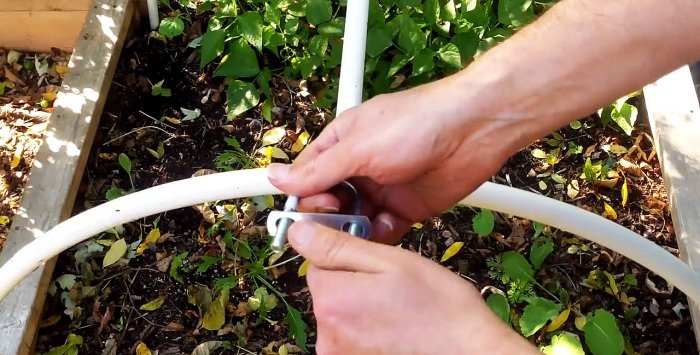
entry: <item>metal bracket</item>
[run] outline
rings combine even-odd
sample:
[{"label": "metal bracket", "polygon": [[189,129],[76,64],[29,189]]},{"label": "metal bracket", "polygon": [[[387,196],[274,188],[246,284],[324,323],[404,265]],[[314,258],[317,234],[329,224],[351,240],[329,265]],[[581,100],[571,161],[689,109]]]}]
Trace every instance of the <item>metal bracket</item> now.
[{"label": "metal bracket", "polygon": [[268,214],[267,223],[268,234],[276,235],[278,228],[278,224],[281,219],[290,219],[296,222],[304,220],[311,221],[338,230],[349,232],[353,223],[360,228],[358,236],[364,239],[368,239],[371,229],[371,223],[368,217],[359,215],[332,214],[320,213],[307,213],[287,211],[273,211]]}]

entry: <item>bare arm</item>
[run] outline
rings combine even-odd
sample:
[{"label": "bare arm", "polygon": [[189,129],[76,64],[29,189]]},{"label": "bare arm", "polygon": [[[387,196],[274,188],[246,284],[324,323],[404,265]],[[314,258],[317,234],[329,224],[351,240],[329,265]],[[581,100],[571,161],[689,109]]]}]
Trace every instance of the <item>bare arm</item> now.
[{"label": "bare arm", "polygon": [[513,122],[512,128],[521,133],[511,149],[517,149],[571,121],[589,114],[620,97],[640,88],[679,66],[700,59],[700,21],[696,18],[700,10],[700,2],[693,0],[673,0],[661,2],[654,0],[565,0],[556,5],[539,19],[484,55],[467,68],[449,80],[467,96],[463,116],[475,116]]}]

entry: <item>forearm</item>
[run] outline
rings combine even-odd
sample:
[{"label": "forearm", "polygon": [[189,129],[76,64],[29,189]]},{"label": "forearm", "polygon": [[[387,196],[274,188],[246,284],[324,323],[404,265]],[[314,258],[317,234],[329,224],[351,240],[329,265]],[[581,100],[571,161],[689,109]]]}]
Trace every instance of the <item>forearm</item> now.
[{"label": "forearm", "polygon": [[512,149],[517,149],[571,121],[589,114],[617,98],[637,89],[679,66],[700,58],[700,39],[696,36],[700,29],[700,21],[694,18],[700,9],[700,0],[672,0],[661,2],[654,0],[565,0],[555,6],[534,23],[490,51],[460,73],[448,78],[450,85],[462,95],[460,115],[492,120],[510,131]]}]

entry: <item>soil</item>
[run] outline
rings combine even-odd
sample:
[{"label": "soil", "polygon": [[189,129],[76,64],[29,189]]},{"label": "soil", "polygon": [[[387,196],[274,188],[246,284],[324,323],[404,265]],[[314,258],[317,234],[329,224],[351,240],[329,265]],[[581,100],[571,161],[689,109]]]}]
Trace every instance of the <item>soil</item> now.
[{"label": "soil", "polygon": [[[12,219],[19,209],[23,191],[29,176],[34,157],[40,146],[42,136],[46,128],[55,94],[65,72],[68,55],[64,51],[55,50],[50,53],[21,53],[0,48],[0,195],[0,252],[8,235]],[[46,72],[40,75],[36,68],[36,63],[46,63]]]},{"label": "soil", "polygon": [[[287,152],[303,129],[316,137],[332,113],[313,108],[313,82],[292,82],[276,76],[273,81],[276,112],[273,122],[266,122],[256,108],[233,121],[226,121],[223,81],[200,69],[193,50],[178,42],[165,43],[142,34],[125,45],[115,74],[74,214],[104,202],[107,191],[114,186],[127,191],[133,187],[138,190],[188,177],[204,169],[217,169],[216,158],[229,148],[223,138],[235,136],[244,151],[253,154],[259,147],[263,131],[286,124],[288,136],[278,146]],[[129,261],[102,268],[103,251],[95,253],[82,262],[76,262],[76,254],[85,244],[60,255],[55,275],[76,274],[84,279],[66,293],[78,306],[69,313],[59,292],[48,298],[37,345],[37,353],[62,344],[70,332],[84,337],[80,354],[133,354],[141,341],[160,355],[188,353],[205,341],[246,339],[243,353],[273,353],[284,343],[295,353],[284,322],[267,322],[241,308],[256,286],[245,281],[232,290],[227,309],[227,325],[221,332],[197,329],[200,316],[197,307],[188,303],[187,285],[200,284],[212,287],[218,279],[232,272],[221,263],[202,273],[182,273],[184,284],[177,282],[161,264],[179,253],[188,252],[184,265],[193,264],[202,256],[218,255],[220,239],[206,233],[211,226],[204,214],[193,208],[183,208],[124,225],[123,237],[130,243],[140,240],[156,222],[161,232],[170,236]],[[564,157],[553,169],[567,182],[560,184],[548,177],[536,177],[551,170],[532,154],[535,149],[551,150],[544,138],[514,155],[491,181],[547,195],[603,215],[605,202],[616,211],[615,221],[679,255],[658,162],[645,122],[638,122],[631,137],[610,126],[603,128],[597,115],[582,119],[583,129],[564,128],[559,132],[564,139],[582,146],[583,153]],[[640,312],[621,323],[634,350],[642,354],[698,354],[688,310],[676,310],[688,306],[685,296],[642,267],[616,253],[557,230],[550,231],[556,247],[536,276],[547,289],[565,288],[582,314],[602,307],[621,317],[629,307],[607,292],[584,287],[581,283],[592,270],[604,270],[613,275],[633,274],[638,282],[626,292]],[[529,251],[534,228],[530,221],[496,213],[496,228],[489,238],[479,237],[472,229],[474,210],[465,206],[426,221],[412,230],[400,245],[437,261],[451,243],[464,242],[464,247],[444,265],[481,289],[505,291],[504,285],[490,277],[487,259],[509,250]],[[637,145],[640,151],[622,155],[634,165],[625,171],[629,192],[628,202],[623,206],[620,191],[622,179],[613,187],[595,186],[580,179],[586,155],[598,160],[608,154],[604,150],[615,144],[628,148]],[[303,278],[297,276],[300,259],[274,269],[271,283],[299,309],[308,325],[314,324],[309,294]],[[250,241],[263,240],[264,233],[254,226],[264,225],[265,213],[259,213],[239,232]],[[168,300],[156,311],[140,311],[141,304],[165,294]],[[151,96],[151,85],[160,81],[173,91],[171,97]],[[120,167],[117,156],[122,153],[130,157],[133,166],[131,179]],[[201,117],[186,122],[180,108],[201,109]],[[567,196],[567,186],[574,178],[581,184],[575,198]],[[270,320],[282,321],[286,314],[280,305],[267,316]],[[155,150],[160,142],[164,143],[164,155],[157,159],[147,148]],[[96,296],[82,296],[87,285],[97,288]],[[308,339],[312,354],[315,336],[312,325]],[[563,328],[575,332],[574,322],[568,321]],[[106,351],[106,346],[116,344],[115,352]],[[532,338],[542,340],[544,333]]]}]

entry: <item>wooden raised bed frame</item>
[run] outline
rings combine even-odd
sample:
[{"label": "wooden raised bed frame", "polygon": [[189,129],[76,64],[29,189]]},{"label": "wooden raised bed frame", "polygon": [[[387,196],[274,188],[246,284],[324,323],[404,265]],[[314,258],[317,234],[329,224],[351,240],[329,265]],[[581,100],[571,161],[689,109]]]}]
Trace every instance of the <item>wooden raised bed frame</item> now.
[{"label": "wooden raised bed frame", "polygon": [[[0,34],[0,47],[24,50],[47,51],[52,47],[68,50],[75,49],[44,138],[25,190],[20,213],[13,219],[12,228],[0,258],[0,266],[21,247],[70,216],[96,129],[127,32],[136,12],[145,13],[145,2],[141,0],[0,0],[3,4],[0,14],[0,22],[14,31]],[[645,107],[659,155],[671,206],[673,223],[682,259],[692,267],[700,271],[700,149],[700,110],[689,67],[684,66],[643,89]],[[0,355],[23,355],[32,353],[42,309],[55,263],[52,259],[28,277],[0,303]],[[700,306],[690,301],[695,334],[700,339]]]}]

